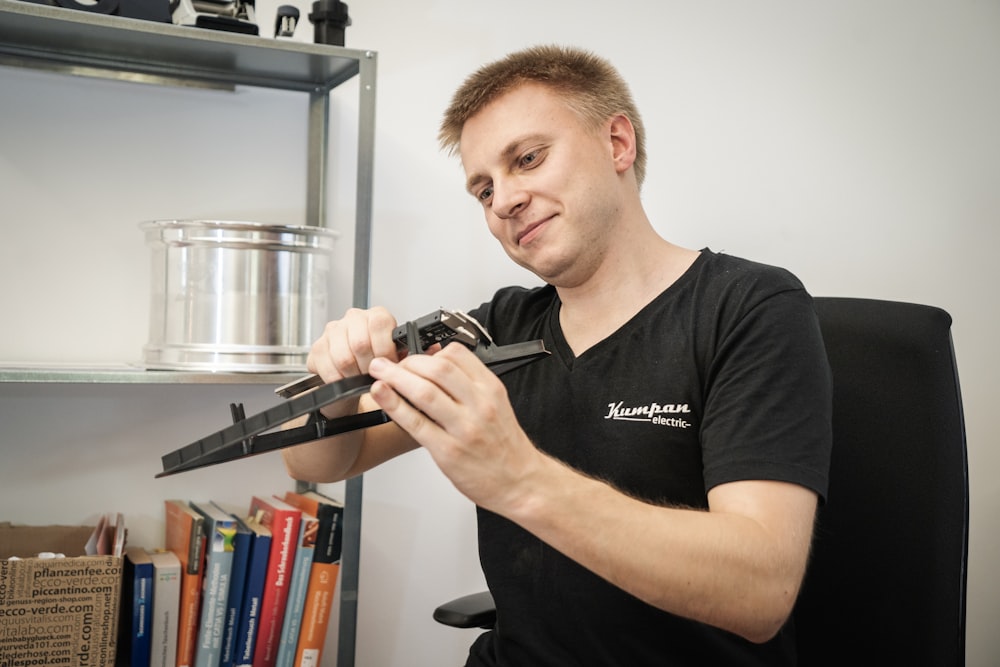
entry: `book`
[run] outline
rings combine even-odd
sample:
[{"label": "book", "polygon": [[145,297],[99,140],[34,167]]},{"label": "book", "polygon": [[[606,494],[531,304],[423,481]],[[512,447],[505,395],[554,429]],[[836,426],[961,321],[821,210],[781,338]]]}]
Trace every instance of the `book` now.
[{"label": "book", "polygon": [[226,512],[209,502],[189,502],[190,506],[204,518],[203,529],[205,540],[205,558],[201,607],[194,663],[196,667],[218,667],[220,663],[226,611],[234,553],[234,540],[236,533],[236,520]]},{"label": "book", "polygon": [[178,620],[180,604],[181,572],[182,567],[180,561],[172,551],[157,551],[149,554],[154,569],[152,611],[150,626],[151,647],[150,662],[151,667],[175,667],[178,630]]},{"label": "book", "polygon": [[312,666],[320,664],[340,568],[343,536],[343,503],[314,491],[309,491],[303,494],[288,491],[285,495],[285,501],[317,516],[319,524],[308,586],[294,664],[298,666]]},{"label": "book", "polygon": [[301,514],[289,593],[280,635],[275,667],[293,667],[307,590],[316,542],[316,538],[319,524],[316,517],[300,509]]},{"label": "book", "polygon": [[110,553],[110,548],[107,527],[107,516],[102,514],[98,517],[97,522],[84,548],[85,555],[106,555]]},{"label": "book", "polygon": [[176,667],[192,667],[196,648],[203,575],[202,563],[205,543],[203,530],[204,518],[183,500],[165,500],[165,543],[166,549],[175,553],[181,564],[181,584]]},{"label": "book", "polygon": [[127,530],[125,526],[124,515],[116,512],[114,526],[109,526],[112,532],[111,543],[111,555],[117,557],[121,557],[124,553],[127,537]]},{"label": "book", "polygon": [[123,562],[123,583],[119,621],[118,654],[127,659],[130,667],[149,667],[151,651],[151,627],[154,574],[153,560],[144,548],[133,546],[125,547]]},{"label": "book", "polygon": [[[228,514],[234,520],[233,557],[229,586],[224,615],[224,623],[219,663],[219,667],[233,667],[236,647],[236,635],[246,582],[250,554],[253,544],[253,535],[245,523],[233,514]],[[214,506],[221,510],[226,511],[223,507],[213,502]]]},{"label": "book", "polygon": [[267,574],[262,598],[259,623],[254,654],[253,667],[275,667],[282,624],[287,603],[295,557],[296,540],[299,530],[301,511],[275,497],[252,496],[249,514],[271,530],[272,540]]},{"label": "book", "polygon": [[272,543],[272,536],[269,528],[265,527],[255,517],[249,517],[239,522],[250,531],[252,545],[249,555],[243,595],[236,627],[235,644],[232,663],[237,667],[252,667],[260,616],[261,605]]},{"label": "book", "polygon": [[122,557],[124,550],[127,533],[124,522],[124,515],[120,513],[101,515],[98,520],[93,532],[84,547],[84,554],[89,555],[111,555],[115,557]]}]

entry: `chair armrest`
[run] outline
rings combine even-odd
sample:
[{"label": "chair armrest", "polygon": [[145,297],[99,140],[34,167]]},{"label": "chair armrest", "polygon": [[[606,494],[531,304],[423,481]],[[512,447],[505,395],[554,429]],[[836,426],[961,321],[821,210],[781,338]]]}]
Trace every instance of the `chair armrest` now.
[{"label": "chair armrest", "polygon": [[496,619],[496,612],[493,597],[489,591],[467,595],[450,601],[440,606],[434,611],[433,618],[438,622],[455,628],[473,628],[477,627],[489,629],[494,626]]}]

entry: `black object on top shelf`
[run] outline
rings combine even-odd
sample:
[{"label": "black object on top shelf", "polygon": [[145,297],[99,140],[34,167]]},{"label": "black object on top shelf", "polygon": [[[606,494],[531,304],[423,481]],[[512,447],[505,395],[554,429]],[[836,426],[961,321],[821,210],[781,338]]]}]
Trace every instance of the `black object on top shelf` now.
[{"label": "black object on top shelf", "polygon": [[292,37],[297,26],[300,16],[299,9],[293,5],[280,5],[276,11],[276,15],[274,33],[274,37]]},{"label": "black object on top shelf", "polygon": [[92,4],[81,3],[76,0],[25,0],[32,3],[102,14],[119,16],[129,18],[167,23],[172,23],[172,19],[169,0],[99,0]]},{"label": "black object on top shelf", "polygon": [[307,18],[314,24],[314,43],[341,46],[345,46],[345,35],[346,27],[352,23],[348,13],[348,5],[338,0],[316,0],[312,6],[312,11]]}]

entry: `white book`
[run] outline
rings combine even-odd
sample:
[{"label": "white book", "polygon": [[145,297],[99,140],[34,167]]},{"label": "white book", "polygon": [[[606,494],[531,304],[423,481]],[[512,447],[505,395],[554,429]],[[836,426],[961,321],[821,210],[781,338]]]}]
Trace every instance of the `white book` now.
[{"label": "white book", "polygon": [[154,566],[153,589],[153,611],[151,621],[151,659],[150,663],[152,667],[176,667],[176,660],[180,598],[181,574],[181,564],[174,552],[158,551],[149,553]]}]

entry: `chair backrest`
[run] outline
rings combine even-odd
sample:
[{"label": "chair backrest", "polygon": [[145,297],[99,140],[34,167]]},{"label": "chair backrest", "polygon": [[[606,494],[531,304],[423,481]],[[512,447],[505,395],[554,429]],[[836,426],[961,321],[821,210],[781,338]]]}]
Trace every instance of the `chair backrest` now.
[{"label": "chair backrest", "polygon": [[965,428],[951,335],[951,316],[941,309],[920,305],[864,299],[817,297],[816,305],[834,379],[833,450],[828,499],[819,512],[812,557],[794,614],[801,667],[887,665],[964,666],[965,646],[966,573],[968,538],[968,484]]}]

